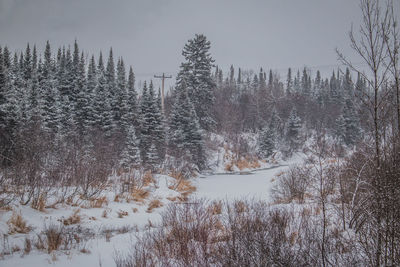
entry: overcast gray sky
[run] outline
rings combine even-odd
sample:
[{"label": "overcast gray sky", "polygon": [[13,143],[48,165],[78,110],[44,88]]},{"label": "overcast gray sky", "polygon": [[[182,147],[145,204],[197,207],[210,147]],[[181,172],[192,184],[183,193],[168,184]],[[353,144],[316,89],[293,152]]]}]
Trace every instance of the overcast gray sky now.
[{"label": "overcast gray sky", "polygon": [[348,32],[353,21],[355,25],[360,21],[359,0],[242,0],[148,0],[144,1],[124,0],[0,0],[0,45],[7,45],[13,49],[23,49],[27,42],[36,43],[42,52],[46,40],[50,41],[54,48],[62,44],[72,44],[75,38],[84,50],[91,53],[107,52],[111,45],[116,56],[123,56],[127,65],[132,65],[138,78],[143,79],[157,73],[165,72],[175,75],[182,59],[181,51],[186,41],[197,33],[204,33],[212,43],[211,51],[216,63],[227,71],[231,63],[246,69],[271,68],[280,72],[289,67],[318,66],[322,69],[331,69],[338,63],[334,48],[339,47],[345,54],[352,55],[348,43]]}]

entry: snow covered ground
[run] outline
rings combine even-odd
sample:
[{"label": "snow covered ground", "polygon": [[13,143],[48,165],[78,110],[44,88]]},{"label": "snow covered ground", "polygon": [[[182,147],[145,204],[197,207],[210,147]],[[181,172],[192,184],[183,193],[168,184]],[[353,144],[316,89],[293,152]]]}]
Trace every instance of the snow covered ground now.
[{"label": "snow covered ground", "polygon": [[[79,213],[81,217],[80,228],[89,229],[95,236],[81,243],[78,247],[71,250],[61,250],[48,254],[44,251],[35,249],[32,244],[32,250],[27,256],[23,253],[25,234],[17,234],[7,235],[8,231],[7,222],[11,216],[12,211],[0,211],[0,232],[2,236],[0,247],[9,249],[17,245],[21,250],[9,255],[4,255],[0,262],[0,266],[20,267],[25,266],[83,266],[87,267],[96,266],[115,266],[114,259],[116,252],[121,253],[127,252],[130,246],[135,239],[135,234],[139,233],[149,227],[155,227],[160,218],[160,214],[167,205],[173,201],[170,200],[180,194],[169,188],[174,179],[165,175],[157,175],[155,185],[149,186],[150,196],[142,203],[121,201],[117,202],[113,201],[115,193],[109,191],[107,197],[108,203],[105,207],[84,209],[80,208]],[[247,198],[251,199],[270,200],[270,192],[275,180],[275,175],[286,170],[289,165],[302,161],[302,157],[299,153],[289,161],[278,164],[267,164],[258,170],[245,170],[239,173],[202,175],[191,182],[198,189],[190,196],[194,198],[202,198],[210,200],[231,200]],[[72,214],[78,209],[65,204],[54,209],[47,209],[44,213],[25,206],[18,206],[13,209],[19,211],[33,229],[28,235],[34,239],[36,235],[42,231],[43,227],[52,223],[58,223]],[[157,208],[151,212],[147,210],[150,200],[158,199],[163,203],[163,207]],[[114,229],[110,237],[104,234],[104,229]],[[119,211],[127,211],[128,215],[121,218],[117,215]],[[103,217],[104,209],[109,216]],[[123,227],[129,230],[124,233]],[[86,252],[82,253],[83,248]]]}]

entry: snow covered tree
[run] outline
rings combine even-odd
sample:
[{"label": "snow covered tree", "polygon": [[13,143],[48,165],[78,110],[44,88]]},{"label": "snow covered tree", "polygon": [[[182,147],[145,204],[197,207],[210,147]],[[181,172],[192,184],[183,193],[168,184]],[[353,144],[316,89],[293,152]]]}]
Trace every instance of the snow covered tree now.
[{"label": "snow covered tree", "polygon": [[212,129],[215,125],[215,121],[212,112],[212,108],[214,101],[213,92],[215,85],[211,75],[211,70],[214,61],[209,53],[210,47],[210,43],[203,34],[196,34],[194,38],[189,40],[185,45],[182,54],[186,60],[181,64],[177,79],[177,87],[181,86],[184,83],[191,101],[193,104],[201,126],[203,129],[208,130]]},{"label": "snow covered tree", "polygon": [[199,168],[203,168],[205,164],[205,159],[202,136],[202,133],[195,110],[188,96],[188,93],[183,82],[176,90],[176,96],[172,110],[169,123],[168,142],[169,152],[176,157],[181,157],[189,153],[191,159]]},{"label": "snow covered tree", "polygon": [[149,168],[153,170],[154,170],[158,167],[160,163],[160,159],[158,153],[159,155],[158,149],[157,149],[155,144],[153,143],[152,143],[149,148],[149,149],[147,153],[147,161],[146,163],[148,167]]},{"label": "snow covered tree", "polygon": [[139,140],[136,135],[135,127],[131,124],[128,129],[128,133],[127,133],[125,145],[122,152],[120,165],[124,168],[134,167],[139,165],[140,163],[140,155],[139,144]]},{"label": "snow covered tree", "polygon": [[342,114],[335,120],[335,124],[334,133],[336,137],[339,141],[341,143],[345,141],[346,137],[346,121]]},{"label": "snow covered tree", "polygon": [[81,135],[87,132],[87,125],[90,120],[89,116],[92,112],[90,102],[90,93],[87,88],[86,79],[85,66],[85,62],[83,53],[82,53],[78,63],[78,67],[76,71],[75,86],[76,95],[75,112],[76,119],[77,129]]},{"label": "snow covered tree", "polygon": [[258,153],[262,158],[266,158],[272,155],[273,152],[275,148],[275,137],[273,129],[272,130],[269,126],[265,126],[262,130],[260,134],[258,142],[259,142],[259,149]]},{"label": "snow covered tree", "polygon": [[301,120],[298,116],[297,113],[297,109],[293,108],[290,114],[288,119],[287,126],[286,137],[288,142],[291,149],[297,149],[299,145],[299,137],[301,126]]},{"label": "snow covered tree", "polygon": [[123,117],[122,119],[125,126],[132,124],[136,127],[140,127],[139,126],[140,117],[139,119],[138,96],[135,87],[135,78],[134,73],[132,67],[130,67],[129,72],[126,91],[126,96],[124,99],[125,112]]},{"label": "snow covered tree", "polygon": [[293,85],[292,72],[290,67],[288,70],[286,82],[286,95],[289,96],[292,94],[293,90]]},{"label": "snow covered tree", "polygon": [[112,128],[112,118],[111,107],[109,101],[109,97],[107,89],[107,82],[105,74],[104,63],[103,64],[102,54],[100,53],[97,69],[97,83],[95,93],[94,103],[95,121],[96,126],[106,134],[106,136],[110,136]]},{"label": "snow covered tree", "polygon": [[359,122],[358,117],[355,111],[354,104],[351,99],[346,99],[345,105],[343,109],[343,116],[345,124],[345,131],[344,142],[348,145],[354,145],[357,140],[359,140],[361,131],[360,130]]},{"label": "snow covered tree", "polygon": [[95,111],[96,101],[95,102],[96,97],[95,92],[96,94],[97,84],[97,75],[95,59],[93,55],[92,54],[88,67],[86,81],[86,87],[85,85],[86,93],[85,97],[88,107],[87,105],[86,123],[85,121],[86,127],[86,131],[89,131],[91,128],[96,126],[96,115]]}]

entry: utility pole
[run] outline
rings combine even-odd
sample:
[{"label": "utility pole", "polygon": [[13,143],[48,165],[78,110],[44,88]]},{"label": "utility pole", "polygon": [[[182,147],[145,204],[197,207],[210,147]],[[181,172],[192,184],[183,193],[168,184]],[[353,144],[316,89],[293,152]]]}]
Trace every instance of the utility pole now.
[{"label": "utility pole", "polygon": [[162,111],[164,114],[165,109],[164,108],[164,83],[165,79],[170,78],[172,78],[171,74],[170,76],[165,76],[164,72],[161,76],[154,75],[154,78],[158,78],[162,79],[162,85],[161,100]]}]

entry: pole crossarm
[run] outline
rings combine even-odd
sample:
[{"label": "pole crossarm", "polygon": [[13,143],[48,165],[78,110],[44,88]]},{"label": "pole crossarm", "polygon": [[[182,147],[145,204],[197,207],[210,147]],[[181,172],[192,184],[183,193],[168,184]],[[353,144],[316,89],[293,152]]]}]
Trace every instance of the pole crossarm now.
[{"label": "pole crossarm", "polygon": [[163,72],[162,76],[158,75],[154,75],[154,78],[160,78],[162,81],[162,93],[161,93],[162,95],[161,100],[162,112],[164,113],[165,110],[164,105],[164,87],[165,79],[172,78],[172,76],[171,75],[167,76]]}]

